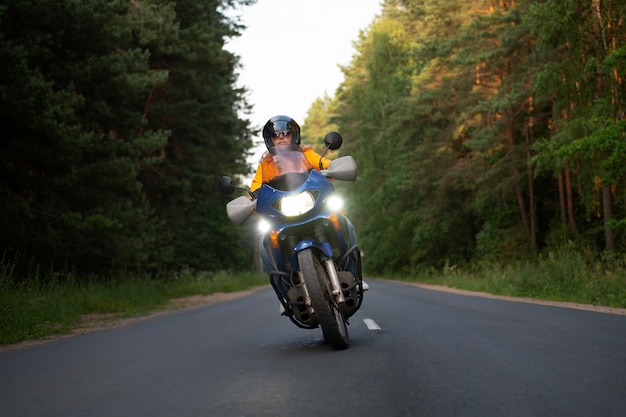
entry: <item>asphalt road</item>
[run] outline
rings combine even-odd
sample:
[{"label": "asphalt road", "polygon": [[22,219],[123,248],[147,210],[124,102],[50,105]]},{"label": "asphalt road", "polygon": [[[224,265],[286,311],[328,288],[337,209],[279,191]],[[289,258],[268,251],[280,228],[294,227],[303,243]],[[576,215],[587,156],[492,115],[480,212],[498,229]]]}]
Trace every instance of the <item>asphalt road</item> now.
[{"label": "asphalt road", "polygon": [[321,331],[300,330],[278,314],[278,303],[269,287],[237,300],[140,321],[125,326],[0,353],[0,416],[150,416],[279,416],[385,416],[568,416],[626,416],[626,316],[615,315],[445,293],[389,282],[369,280],[370,288],[362,308],[350,321],[351,347],[344,351],[333,351],[322,339]]}]

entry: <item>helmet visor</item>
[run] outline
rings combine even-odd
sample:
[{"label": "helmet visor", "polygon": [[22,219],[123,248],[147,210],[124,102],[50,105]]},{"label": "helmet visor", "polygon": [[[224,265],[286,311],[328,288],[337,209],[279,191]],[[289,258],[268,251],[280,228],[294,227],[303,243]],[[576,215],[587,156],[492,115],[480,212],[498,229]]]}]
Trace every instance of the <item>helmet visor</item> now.
[{"label": "helmet visor", "polygon": [[279,120],[278,121],[274,121],[272,124],[272,133],[278,131],[285,131],[290,130],[288,126],[288,122],[287,121]]}]

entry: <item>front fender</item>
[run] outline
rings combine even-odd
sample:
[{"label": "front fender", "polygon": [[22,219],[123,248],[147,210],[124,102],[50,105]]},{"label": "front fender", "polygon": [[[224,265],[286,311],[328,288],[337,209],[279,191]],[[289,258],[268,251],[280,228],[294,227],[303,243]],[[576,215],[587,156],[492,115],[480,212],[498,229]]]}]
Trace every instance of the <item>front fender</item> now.
[{"label": "front fender", "polygon": [[291,257],[292,266],[297,264],[297,253],[310,248],[314,248],[320,251],[325,255],[330,258],[332,257],[332,249],[331,245],[327,242],[321,242],[314,240],[309,239],[307,240],[303,240],[297,243],[294,248]]}]

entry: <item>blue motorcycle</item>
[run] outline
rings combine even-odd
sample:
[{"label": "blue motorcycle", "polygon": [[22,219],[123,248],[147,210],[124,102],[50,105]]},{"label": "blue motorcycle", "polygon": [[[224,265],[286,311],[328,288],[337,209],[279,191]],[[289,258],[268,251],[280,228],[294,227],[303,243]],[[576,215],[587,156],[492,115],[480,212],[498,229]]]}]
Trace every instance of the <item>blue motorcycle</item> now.
[{"label": "blue motorcycle", "polygon": [[[283,312],[297,326],[306,329],[321,328],[325,339],[335,350],[346,349],[349,343],[347,326],[349,318],[360,308],[367,285],[363,282],[360,251],[357,245],[353,226],[342,210],[340,198],[334,194],[335,189],[330,180],[356,181],[357,165],[351,156],[344,156],[331,161],[327,169],[318,171],[313,168],[298,145],[281,145],[273,147],[270,151],[275,169],[255,195],[238,197],[227,204],[227,215],[233,223],[242,225],[255,211],[259,218],[260,238],[260,253],[271,284],[275,291],[281,304]],[[325,139],[326,151],[338,149],[342,143],[342,136],[336,132],[330,132]],[[231,177],[221,177],[219,187],[223,194],[232,194],[236,189],[249,190],[235,185]]]}]

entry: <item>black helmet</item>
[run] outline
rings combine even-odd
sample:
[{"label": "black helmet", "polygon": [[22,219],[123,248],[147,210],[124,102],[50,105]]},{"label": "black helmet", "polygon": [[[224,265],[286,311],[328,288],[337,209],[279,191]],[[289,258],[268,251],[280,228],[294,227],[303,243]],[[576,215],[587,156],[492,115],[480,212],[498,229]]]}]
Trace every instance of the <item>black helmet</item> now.
[{"label": "black helmet", "polygon": [[262,133],[266,146],[269,149],[274,146],[272,138],[276,131],[290,131],[292,134],[292,139],[290,143],[300,145],[300,126],[290,117],[282,115],[271,117],[264,127]]}]

